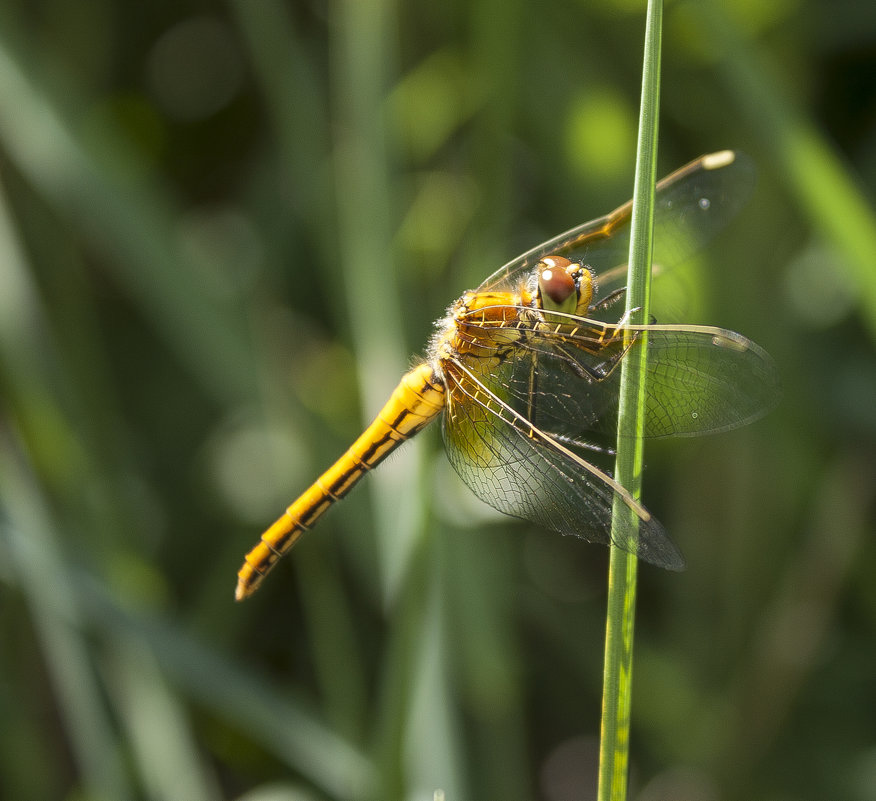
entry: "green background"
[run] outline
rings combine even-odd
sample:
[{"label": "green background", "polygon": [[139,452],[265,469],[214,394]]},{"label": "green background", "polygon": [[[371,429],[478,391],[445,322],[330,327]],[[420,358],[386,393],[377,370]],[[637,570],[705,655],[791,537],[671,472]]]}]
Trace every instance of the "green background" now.
[{"label": "green background", "polygon": [[[18,801],[428,799],[441,787],[449,801],[594,798],[608,551],[494,515],[459,483],[442,454],[437,426],[407,445],[322,521],[245,605],[232,602],[236,569],[262,529],[343,450],[379,408],[450,302],[517,253],[630,197],[645,16],[639,3],[490,0],[392,4],[376,0],[113,3],[109,0],[4,0],[0,19],[0,796]],[[644,499],[688,557],[685,574],[640,568],[631,753],[631,798],[653,801],[876,799],[876,524],[876,219],[876,7],[859,1],[702,2],[669,4],[664,39],[660,174],[713,149],[740,148],[757,164],[760,181],[749,205],[684,276],[683,320],[739,330],[771,351],[783,376],[784,401],[768,418],[733,434],[647,445]]]}]

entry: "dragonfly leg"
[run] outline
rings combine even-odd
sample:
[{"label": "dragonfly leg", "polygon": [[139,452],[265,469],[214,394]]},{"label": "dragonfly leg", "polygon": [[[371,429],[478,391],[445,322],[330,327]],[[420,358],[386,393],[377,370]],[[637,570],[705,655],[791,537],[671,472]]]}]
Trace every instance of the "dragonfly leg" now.
[{"label": "dragonfly leg", "polygon": [[626,311],[617,323],[617,327],[621,328],[628,324],[631,317],[638,312],[642,311],[642,307],[635,307]]},{"label": "dragonfly leg", "polygon": [[609,308],[617,303],[626,293],[626,287],[621,287],[611,292],[592,306],[593,310],[603,310]]}]

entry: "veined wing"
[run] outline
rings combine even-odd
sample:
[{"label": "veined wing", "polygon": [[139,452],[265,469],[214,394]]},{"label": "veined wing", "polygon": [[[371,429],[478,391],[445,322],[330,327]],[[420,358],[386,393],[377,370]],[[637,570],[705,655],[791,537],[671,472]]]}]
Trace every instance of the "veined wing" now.
[{"label": "veined wing", "polygon": [[[498,337],[473,313],[470,327],[463,318],[458,321],[460,336],[475,340],[481,354],[505,352],[501,367],[481,372],[474,360],[471,366],[488,389],[542,430],[555,437],[584,442],[591,432],[615,436],[621,360],[629,349],[647,347],[645,433],[648,437],[689,436],[726,431],[745,425],[767,413],[780,399],[779,377],[773,360],[760,346],[737,333],[714,327],[690,325],[617,326],[557,312],[540,312],[528,321],[516,323],[512,357],[508,357],[507,337]],[[624,331],[632,341],[624,342]]]},{"label": "veined wing", "polygon": [[[526,519],[562,534],[577,536],[589,541],[604,544],[611,543],[612,505],[616,496],[620,497],[632,514],[616,527],[615,545],[649,562],[668,569],[679,570],[684,566],[683,557],[658,521],[607,474],[592,465],[572,446],[562,443],[536,427],[494,393],[458,359],[443,362],[449,400],[443,420],[444,441],[449,460],[461,478],[479,498],[503,513]],[[638,531],[633,524],[633,514],[638,520]]]},{"label": "veined wing", "polygon": [[[754,169],[749,160],[741,154],[729,150],[701,157],[676,171],[656,184],[653,263],[655,271],[665,271],[689,258],[727,224],[747,200],[754,185]],[[597,289],[593,302],[597,303],[613,291],[625,285],[629,246],[632,202],[629,201],[609,214],[578,226],[541,244],[506,264],[483,282],[478,291],[516,291],[534,265],[546,255],[561,255],[590,267],[597,276]]]}]

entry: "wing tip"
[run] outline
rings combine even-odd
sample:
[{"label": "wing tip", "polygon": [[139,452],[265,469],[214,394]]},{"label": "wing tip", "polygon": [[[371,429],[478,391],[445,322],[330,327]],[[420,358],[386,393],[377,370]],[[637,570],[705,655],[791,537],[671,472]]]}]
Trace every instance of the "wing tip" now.
[{"label": "wing tip", "polygon": [[683,572],[686,568],[686,561],[681,551],[665,533],[659,541],[640,541],[639,557],[645,561],[656,566],[672,572]]}]

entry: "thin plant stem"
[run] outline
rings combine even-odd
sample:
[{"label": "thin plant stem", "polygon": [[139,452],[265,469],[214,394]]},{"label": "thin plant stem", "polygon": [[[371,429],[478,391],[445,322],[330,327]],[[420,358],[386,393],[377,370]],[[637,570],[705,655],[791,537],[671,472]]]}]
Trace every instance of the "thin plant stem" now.
[{"label": "thin plant stem", "polygon": [[[626,800],[629,756],[629,731],[632,685],[632,660],[637,564],[637,557],[612,547],[610,557],[599,774],[598,801],[622,801]],[[661,42],[662,0],[649,0],[648,6],[633,206],[626,311],[632,324],[648,320],[656,168]],[[622,363],[616,466],[616,479],[636,497],[640,496],[643,447],[646,347],[631,350]],[[616,526],[624,515],[634,514],[616,497],[613,513]]]}]

